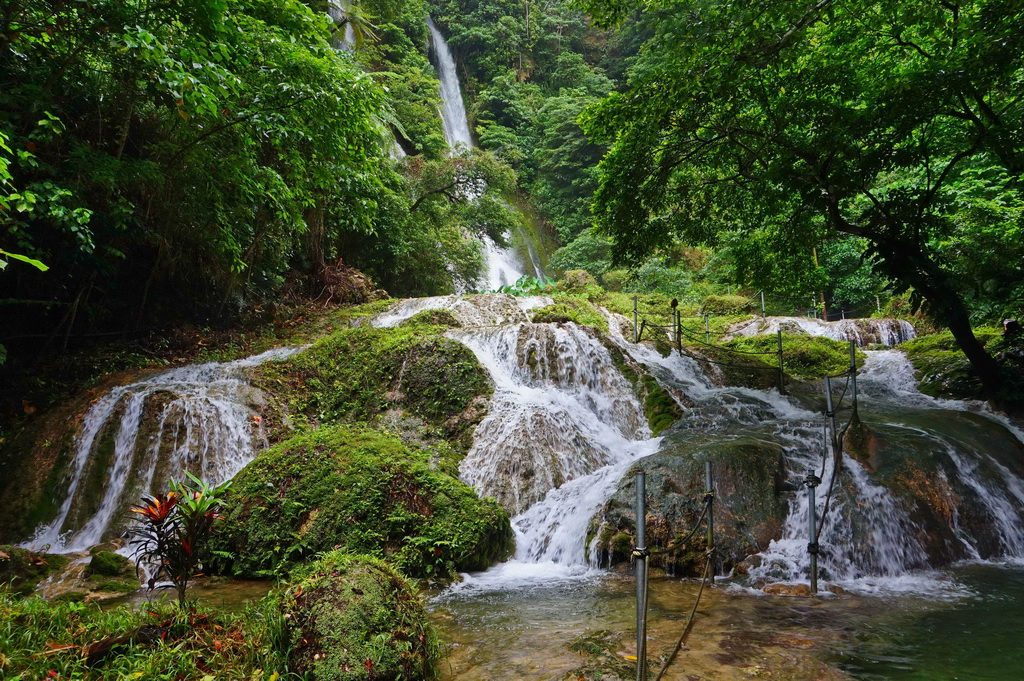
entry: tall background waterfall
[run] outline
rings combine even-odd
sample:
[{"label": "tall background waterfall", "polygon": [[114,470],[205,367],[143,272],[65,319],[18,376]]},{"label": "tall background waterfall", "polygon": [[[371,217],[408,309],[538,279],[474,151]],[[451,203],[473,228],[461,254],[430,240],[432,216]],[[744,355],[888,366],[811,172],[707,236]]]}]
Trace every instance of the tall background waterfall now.
[{"label": "tall background waterfall", "polygon": [[[440,93],[442,104],[440,113],[445,136],[452,154],[462,153],[474,147],[454,58],[444,37],[429,16],[427,20],[433,53],[440,83]],[[488,290],[495,290],[501,287],[513,284],[528,271],[538,278],[544,276],[537,253],[520,226],[512,237],[513,245],[502,248],[486,235],[480,237],[484,246],[487,272],[479,284]]]}]

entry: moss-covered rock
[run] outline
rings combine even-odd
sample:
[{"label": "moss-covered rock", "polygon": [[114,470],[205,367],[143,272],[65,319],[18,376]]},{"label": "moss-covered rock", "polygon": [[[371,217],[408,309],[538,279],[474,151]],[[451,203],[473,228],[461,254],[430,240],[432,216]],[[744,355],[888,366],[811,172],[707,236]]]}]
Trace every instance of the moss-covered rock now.
[{"label": "moss-covered rock", "polygon": [[408,582],[382,561],[368,556],[354,556],[337,551],[326,554],[300,573],[286,588],[282,604],[290,640],[289,669],[314,681],[409,680],[433,678],[436,674],[438,646],[422,604]]},{"label": "moss-covered rock", "polygon": [[534,323],[560,323],[573,322],[579,325],[593,327],[605,333],[608,331],[608,324],[606,319],[594,305],[585,299],[568,296],[558,296],[553,304],[536,310],[531,317]]},{"label": "moss-covered rock", "polygon": [[55,554],[48,554],[29,550],[8,545],[0,545],[0,591],[8,591],[21,595],[28,595],[32,593],[38,583],[52,573],[65,567],[68,561],[66,557]]},{"label": "moss-covered rock", "polygon": [[[281,409],[291,414],[293,421],[310,425],[377,420],[382,414],[400,410],[423,420],[427,429],[433,429],[437,439],[450,440],[466,452],[471,444],[472,430],[485,414],[479,399],[489,397],[493,390],[488,374],[467,347],[443,335],[455,319],[451,317],[445,325],[408,323],[395,328],[377,328],[367,325],[335,332],[287,362],[269,363],[258,368],[256,382]],[[432,322],[445,321],[428,310],[424,319]]]},{"label": "moss-covered rock", "polygon": [[429,451],[412,451],[396,438],[364,427],[343,426],[319,429],[296,436],[261,454],[237,475],[230,490],[221,532],[213,541],[215,569],[237,575],[258,576],[282,572],[317,553],[334,548],[384,557],[407,575],[446,578],[458,571],[482,569],[510,554],[514,543],[508,516],[493,500],[482,500],[465,484],[431,465]]},{"label": "moss-covered rock", "polygon": [[600,288],[594,276],[585,270],[578,269],[566,271],[561,279],[557,282],[557,289],[565,293],[574,294],[580,294],[595,290]]},{"label": "moss-covered rock", "polygon": [[90,576],[97,577],[122,577],[131,574],[133,570],[130,559],[112,551],[106,550],[101,547],[96,547],[90,551],[91,557],[86,573]]},{"label": "moss-covered rock", "polygon": [[752,313],[754,310],[754,302],[746,297],[734,295],[710,295],[705,298],[701,306],[700,310],[702,314],[719,315],[731,315]]},{"label": "moss-covered rock", "polygon": [[683,412],[679,405],[669,392],[662,387],[653,376],[646,375],[641,378],[644,401],[644,412],[653,435],[657,436],[672,425],[682,416]]},{"label": "moss-covered rock", "polygon": [[[982,392],[981,382],[975,375],[969,362],[950,332],[944,332],[925,335],[900,344],[900,349],[904,351],[914,366],[919,383],[918,387],[921,392],[934,397],[961,399],[977,398]],[[975,335],[985,347],[998,337],[999,330],[989,328],[976,330]]]},{"label": "moss-covered rock", "polygon": [[[727,571],[748,556],[763,550],[780,531],[786,515],[786,508],[778,495],[784,479],[783,450],[777,443],[747,437],[715,442],[694,442],[690,433],[667,436],[661,452],[638,463],[646,472],[647,507],[646,530],[647,545],[654,550],[674,545],[694,528],[703,511],[705,488],[705,461],[712,460],[715,491],[714,517],[717,569]],[[614,565],[628,560],[635,530],[635,476],[631,472],[625,476],[597,519],[598,546],[603,562]],[[692,538],[672,553],[651,556],[651,564],[678,574],[699,575],[704,563],[704,530],[702,526]]]}]

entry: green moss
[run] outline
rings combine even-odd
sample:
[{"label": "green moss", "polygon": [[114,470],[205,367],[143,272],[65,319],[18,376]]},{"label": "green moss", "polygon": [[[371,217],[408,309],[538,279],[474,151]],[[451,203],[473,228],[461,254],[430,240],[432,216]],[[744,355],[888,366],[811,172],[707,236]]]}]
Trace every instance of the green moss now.
[{"label": "green moss", "polygon": [[110,593],[131,593],[139,589],[141,584],[136,580],[123,579],[119,580],[108,580],[97,583],[94,588],[94,591]]},{"label": "green moss", "polygon": [[449,310],[441,309],[429,309],[422,311],[403,321],[400,326],[413,326],[418,325],[437,326],[451,328],[460,328],[462,324]]},{"label": "green moss", "polygon": [[713,315],[734,315],[738,313],[750,313],[754,311],[754,302],[745,297],[733,295],[710,295],[705,298],[701,307],[701,312]]},{"label": "green moss", "polygon": [[421,418],[444,438],[456,442],[465,452],[471,444],[471,431],[483,416],[483,410],[474,407],[476,398],[490,395],[494,389],[486,372],[467,347],[443,335],[448,327],[408,322],[400,327],[380,329],[368,325],[336,332],[287,362],[268,363],[258,369],[257,384],[288,410],[295,419],[313,424],[364,421],[373,420],[389,410],[399,409]]},{"label": "green moss", "polygon": [[608,324],[606,319],[594,305],[585,299],[569,296],[556,296],[553,304],[536,310],[531,317],[534,323],[560,323],[573,322],[579,325],[595,328],[605,333],[608,333]]},{"label": "green moss", "polygon": [[132,569],[131,562],[128,558],[111,551],[101,549],[97,547],[90,552],[92,557],[86,571],[89,576],[116,577],[124,576],[131,573]]},{"label": "green moss", "polygon": [[[935,397],[956,398],[960,399],[977,397],[982,391],[981,383],[973,373],[970,363],[960,349],[955,339],[949,331],[939,333],[929,334],[904,342],[899,346],[906,354],[914,366],[921,392]],[[975,335],[983,346],[987,346],[1002,333],[995,328],[983,328],[975,331]]]},{"label": "green moss", "polygon": [[[754,336],[756,337],[735,339],[724,344],[719,348],[707,348],[701,349],[719,363],[729,382],[753,387],[766,388],[777,385],[778,373],[777,336]],[[815,337],[799,334],[783,334],[783,365],[787,378],[820,379],[827,375],[843,374],[849,367],[849,344],[822,337]],[[857,366],[863,365],[864,356],[862,351],[857,350]]]},{"label": "green moss", "polygon": [[221,533],[213,540],[216,570],[246,576],[258,576],[284,571],[317,553],[336,547],[387,559],[408,575],[447,578],[459,571],[482,569],[511,554],[513,539],[507,513],[492,500],[481,500],[466,484],[432,467],[428,451],[412,451],[396,438],[367,428],[342,426],[308,432],[295,437],[260,455],[236,476],[231,489]]},{"label": "green moss", "polygon": [[283,605],[291,645],[289,665],[291,671],[318,681],[350,681],[380,679],[407,680],[435,678],[439,647],[422,604],[410,585],[388,565],[371,557],[350,555],[336,551],[325,555],[306,569],[288,585]]},{"label": "green moss", "polygon": [[82,603],[88,595],[88,593],[80,591],[67,591],[56,596],[53,600],[57,603]]},{"label": "green moss", "polygon": [[49,575],[67,565],[68,561],[65,556],[54,554],[47,554],[7,545],[0,545],[0,593],[7,592],[22,595],[27,595],[33,592],[37,584]]},{"label": "green moss", "polygon": [[561,279],[557,283],[558,290],[570,294],[582,294],[595,291],[600,288],[595,277],[585,270],[578,269],[566,271]]},{"label": "green moss", "polygon": [[653,435],[658,436],[666,429],[672,425],[681,417],[683,413],[677,402],[665,389],[661,387],[653,376],[645,375],[641,380],[644,391],[644,412]]}]

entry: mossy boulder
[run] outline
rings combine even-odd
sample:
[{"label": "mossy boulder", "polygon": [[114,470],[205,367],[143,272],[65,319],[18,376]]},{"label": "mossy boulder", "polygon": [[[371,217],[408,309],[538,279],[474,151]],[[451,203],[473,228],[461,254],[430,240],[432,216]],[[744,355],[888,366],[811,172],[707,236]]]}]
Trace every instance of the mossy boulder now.
[{"label": "mossy boulder", "polygon": [[[774,442],[747,437],[709,442],[693,442],[692,433],[668,435],[659,453],[640,462],[624,477],[596,520],[595,526],[602,563],[613,565],[628,561],[635,534],[635,470],[641,467],[645,470],[647,499],[646,535],[648,547],[654,550],[666,548],[688,535],[700,519],[704,506],[706,461],[712,461],[714,485],[714,529],[718,572],[727,571],[750,555],[764,550],[779,533],[786,515],[786,506],[779,497],[785,475],[782,447]],[[699,575],[704,563],[704,529],[702,525],[693,538],[680,546],[680,550],[652,556],[650,565],[678,574]]]},{"label": "mossy boulder", "polygon": [[[772,335],[737,338],[715,347],[703,346],[697,350],[715,363],[710,368],[719,372],[726,384],[737,385],[761,389],[777,387],[779,383],[778,350],[778,336]],[[801,333],[782,333],[783,355],[783,369],[787,387],[796,381],[822,379],[826,376],[843,374],[850,367],[849,343],[822,337],[814,337]],[[863,351],[857,349],[856,356],[858,367],[862,365],[865,357]]]},{"label": "mossy boulder", "polygon": [[754,311],[755,306],[752,300],[742,296],[732,295],[709,295],[704,300],[700,309],[701,314],[720,315],[733,315],[741,313],[750,313]]},{"label": "mossy boulder", "polygon": [[409,583],[386,563],[369,556],[354,556],[337,551],[327,554],[303,570],[285,588],[282,607],[290,640],[289,670],[313,681],[414,680],[435,677],[439,647],[421,602]]},{"label": "mossy boulder", "polygon": [[[899,345],[900,349],[904,351],[914,367],[920,391],[934,397],[961,399],[977,398],[982,392],[982,384],[973,371],[969,362],[950,332],[946,331],[917,337]],[[988,346],[999,333],[996,329],[979,329],[974,334],[983,345]]]},{"label": "mossy boulder", "polygon": [[52,573],[61,569],[67,565],[68,561],[64,556],[33,551],[8,545],[0,545],[0,591],[7,591],[22,595],[29,595],[34,591],[37,584]]},{"label": "mossy boulder", "polygon": [[566,271],[563,276],[556,285],[559,291],[571,294],[580,294],[599,289],[600,288],[595,277],[585,270],[580,269]]},{"label": "mossy boulder", "polygon": [[606,319],[594,305],[586,300],[569,296],[558,296],[552,305],[540,308],[533,313],[532,318],[533,323],[562,323],[573,322],[579,325],[592,327],[606,333],[608,332],[608,324]]},{"label": "mossy boulder", "polygon": [[641,379],[644,403],[644,412],[653,435],[658,436],[677,421],[682,416],[683,412],[679,405],[669,392],[662,387],[653,376],[644,375]]},{"label": "mossy boulder", "polygon": [[364,427],[339,426],[303,433],[262,453],[236,476],[228,495],[222,528],[213,541],[214,556],[211,563],[217,571],[246,577],[280,573],[318,553],[335,548],[385,558],[408,576],[449,578],[458,571],[479,570],[510,555],[514,543],[508,515],[494,500],[480,500],[471,488],[432,465],[430,451],[412,451],[397,438]]},{"label": "mossy boulder", "polygon": [[291,421],[313,425],[377,420],[384,414],[400,410],[421,419],[437,440],[448,439],[466,452],[471,445],[473,429],[486,413],[484,403],[494,390],[486,371],[467,347],[443,335],[455,319],[428,311],[419,319],[433,323],[407,323],[395,328],[377,328],[367,325],[338,331],[286,362],[269,363],[258,368],[255,383],[272,397],[273,402],[291,416]]},{"label": "mossy boulder", "polygon": [[86,573],[93,577],[124,577],[133,573],[133,568],[130,560],[126,557],[112,551],[106,550],[101,547],[95,547],[90,551],[91,557]]}]

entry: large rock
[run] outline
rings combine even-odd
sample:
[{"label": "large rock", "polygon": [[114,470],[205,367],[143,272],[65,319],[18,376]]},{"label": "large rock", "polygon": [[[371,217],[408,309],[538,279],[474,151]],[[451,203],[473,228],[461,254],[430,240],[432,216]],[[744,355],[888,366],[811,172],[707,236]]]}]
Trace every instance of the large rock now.
[{"label": "large rock", "polygon": [[311,565],[289,584],[281,601],[290,640],[289,669],[313,681],[410,680],[434,678],[439,647],[421,602],[408,582],[382,561],[370,557],[331,552]]},{"label": "large rock", "polygon": [[283,442],[260,455],[236,476],[229,493],[227,510],[219,533],[213,541],[213,566],[219,571],[250,577],[278,573],[320,552],[336,548],[385,558],[408,575],[446,578],[458,571],[482,569],[512,553],[513,537],[507,513],[492,500],[481,500],[470,487],[433,466],[430,451],[412,451],[396,438],[364,427],[344,426],[307,432]]},{"label": "large rock", "polygon": [[[727,571],[748,556],[764,549],[779,534],[787,509],[778,496],[784,478],[783,449],[777,443],[747,437],[699,442],[687,441],[693,434],[676,433],[668,436],[660,452],[639,462],[634,468],[646,471],[647,510],[646,525],[647,544],[652,550],[663,549],[690,532],[703,511],[705,487],[705,461],[712,461],[714,484],[714,531],[718,572]],[[602,554],[602,563],[615,564],[628,560],[635,533],[635,477],[631,471],[625,476],[597,519],[597,548]],[[679,551],[651,556],[651,564],[677,574],[699,574],[703,567],[705,544],[703,527]]]}]

